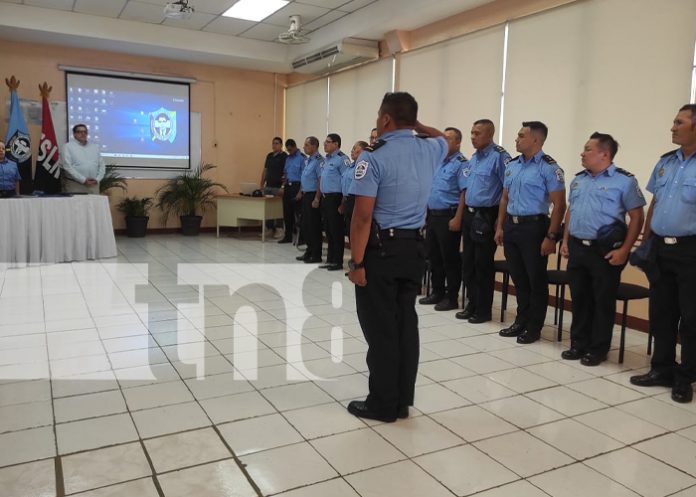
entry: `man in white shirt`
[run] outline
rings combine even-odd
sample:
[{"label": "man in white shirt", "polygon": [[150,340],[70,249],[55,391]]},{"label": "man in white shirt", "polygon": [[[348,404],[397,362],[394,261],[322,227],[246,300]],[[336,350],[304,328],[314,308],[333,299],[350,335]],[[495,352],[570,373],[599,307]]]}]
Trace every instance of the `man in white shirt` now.
[{"label": "man in white shirt", "polygon": [[61,155],[62,159],[63,179],[63,191],[73,193],[86,193],[99,194],[99,183],[105,174],[105,165],[100,153],[98,144],[88,143],[88,131],[85,124],[77,124],[72,128],[74,140],[68,142],[64,147]]}]

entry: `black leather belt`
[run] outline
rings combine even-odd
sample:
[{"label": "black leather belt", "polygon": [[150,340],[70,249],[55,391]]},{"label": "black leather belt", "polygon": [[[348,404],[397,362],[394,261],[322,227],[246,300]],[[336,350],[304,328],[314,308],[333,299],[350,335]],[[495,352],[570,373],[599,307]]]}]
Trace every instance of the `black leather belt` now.
[{"label": "black leather belt", "polygon": [[286,181],[286,186],[291,186],[299,184],[299,181],[288,181],[287,183]]},{"label": "black leather belt", "polygon": [[676,245],[682,243],[691,242],[696,241],[696,235],[684,236],[674,237],[664,236],[666,237],[654,235],[656,239],[661,241],[664,245]]},{"label": "black leather belt", "polygon": [[428,214],[432,216],[451,216],[455,214],[458,207],[454,206],[447,209],[428,209]]},{"label": "black leather belt", "polygon": [[322,197],[325,198],[337,197],[338,196],[342,197],[342,193],[340,192],[331,192],[329,193],[322,193]]},{"label": "black leather belt", "polygon": [[421,239],[422,237],[421,233],[419,229],[407,229],[392,228],[380,230],[379,234],[381,239]]},{"label": "black leather belt", "polygon": [[480,207],[475,207],[467,206],[466,208],[468,212],[472,213],[476,213],[478,211],[483,211],[498,210],[498,206]]},{"label": "black leather belt", "polygon": [[507,220],[514,224],[520,224],[530,222],[534,222],[546,219],[548,218],[548,216],[541,214],[536,215],[518,216],[507,214]]},{"label": "black leather belt", "polygon": [[589,247],[593,246],[597,244],[597,240],[583,239],[572,236],[570,236],[571,239],[577,243],[582,245],[585,246]]}]

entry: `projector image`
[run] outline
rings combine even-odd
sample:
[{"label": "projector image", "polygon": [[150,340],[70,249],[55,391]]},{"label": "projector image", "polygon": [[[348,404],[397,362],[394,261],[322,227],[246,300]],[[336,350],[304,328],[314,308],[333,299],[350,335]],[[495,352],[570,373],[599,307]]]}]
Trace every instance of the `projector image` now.
[{"label": "projector image", "polygon": [[188,4],[188,0],[178,0],[169,2],[164,6],[164,13],[165,17],[175,19],[187,19],[191,18],[195,10],[194,8]]}]

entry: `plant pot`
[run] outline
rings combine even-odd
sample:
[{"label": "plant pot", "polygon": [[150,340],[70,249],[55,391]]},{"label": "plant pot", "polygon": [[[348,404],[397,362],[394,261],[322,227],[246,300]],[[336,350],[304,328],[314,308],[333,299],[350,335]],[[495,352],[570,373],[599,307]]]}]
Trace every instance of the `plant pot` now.
[{"label": "plant pot", "polygon": [[145,237],[149,218],[148,216],[125,216],[126,226],[126,233],[128,237]]},{"label": "plant pot", "polygon": [[199,236],[200,227],[202,220],[202,216],[190,216],[180,216],[181,228],[182,235],[187,236]]}]

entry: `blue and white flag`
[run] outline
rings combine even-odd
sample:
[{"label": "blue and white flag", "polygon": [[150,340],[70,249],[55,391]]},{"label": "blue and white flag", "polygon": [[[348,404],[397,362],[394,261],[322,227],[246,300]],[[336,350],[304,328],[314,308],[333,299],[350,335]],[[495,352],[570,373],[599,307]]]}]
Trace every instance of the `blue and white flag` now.
[{"label": "blue and white flag", "polygon": [[16,162],[21,177],[20,188],[20,194],[30,194],[33,192],[32,171],[32,155],[30,138],[25,120],[20,107],[20,102],[15,88],[11,88],[11,103],[9,123],[5,141],[6,147],[6,154],[9,159]]}]

